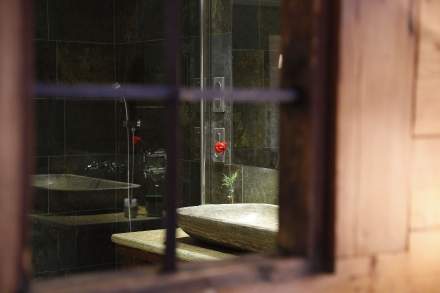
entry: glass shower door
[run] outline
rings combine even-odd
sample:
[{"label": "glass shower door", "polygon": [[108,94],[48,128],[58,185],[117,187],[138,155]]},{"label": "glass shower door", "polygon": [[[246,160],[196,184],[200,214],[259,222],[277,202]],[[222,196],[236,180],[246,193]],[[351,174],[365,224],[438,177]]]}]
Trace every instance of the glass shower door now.
[{"label": "glass shower door", "polygon": [[[163,102],[144,98],[135,100],[121,96],[112,100],[104,95],[95,98],[66,95],[50,96],[40,95],[34,98],[36,138],[33,206],[29,216],[32,233],[31,237],[33,274],[36,278],[46,278],[98,270],[120,269],[122,259],[112,240],[112,235],[125,232],[144,231],[163,228],[163,213],[166,184],[165,171],[168,163],[166,155],[168,126],[166,106]],[[165,85],[165,0],[111,0],[35,0],[35,32],[34,36],[36,81],[43,84],[78,87],[85,84],[103,85],[115,88],[137,85]],[[179,186],[182,196],[180,206],[200,204],[200,103],[185,103],[181,105],[182,149],[178,160],[183,170]],[[184,0],[182,4],[181,26],[180,79],[183,87],[198,87],[200,83],[200,0]]]},{"label": "glass shower door", "polygon": [[[210,204],[227,203],[277,203],[278,189],[279,141],[278,137],[279,119],[278,104],[268,102],[260,103],[247,103],[232,102],[230,96],[221,94],[212,101],[202,101],[202,166],[201,170],[202,192],[202,203]],[[202,45],[202,86],[222,90],[245,88],[275,88],[279,86],[279,70],[281,59],[279,52],[280,40],[280,0],[207,0],[202,12]]]}]

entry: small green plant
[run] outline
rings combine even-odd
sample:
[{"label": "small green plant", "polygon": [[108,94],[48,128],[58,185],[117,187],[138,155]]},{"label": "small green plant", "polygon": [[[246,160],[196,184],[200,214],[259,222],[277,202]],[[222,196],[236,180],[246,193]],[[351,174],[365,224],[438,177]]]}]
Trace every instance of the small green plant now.
[{"label": "small green plant", "polygon": [[229,175],[223,174],[222,184],[227,190],[228,195],[227,196],[229,200],[230,198],[231,203],[233,203],[233,199],[234,189],[235,182],[238,176],[238,172],[237,171]]}]

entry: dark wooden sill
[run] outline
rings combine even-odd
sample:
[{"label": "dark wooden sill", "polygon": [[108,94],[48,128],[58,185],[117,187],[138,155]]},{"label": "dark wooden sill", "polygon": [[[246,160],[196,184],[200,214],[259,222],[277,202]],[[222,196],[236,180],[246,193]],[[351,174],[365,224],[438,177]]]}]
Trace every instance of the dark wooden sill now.
[{"label": "dark wooden sill", "polygon": [[277,258],[252,255],[226,261],[195,263],[180,263],[178,272],[173,274],[161,274],[157,267],[144,267],[104,273],[95,273],[42,281],[34,281],[31,285],[31,292],[80,292],[84,293],[91,292],[191,292],[212,289],[231,288],[252,284],[261,283],[265,284],[286,282],[309,275],[307,260],[300,258]]}]

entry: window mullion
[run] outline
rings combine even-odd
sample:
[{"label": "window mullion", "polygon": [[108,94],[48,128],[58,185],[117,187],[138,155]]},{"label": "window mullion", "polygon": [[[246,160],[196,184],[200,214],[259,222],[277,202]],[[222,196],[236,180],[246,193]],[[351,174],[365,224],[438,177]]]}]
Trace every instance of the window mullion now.
[{"label": "window mullion", "polygon": [[165,256],[163,266],[163,272],[172,272],[176,270],[176,238],[177,218],[176,209],[179,196],[178,183],[178,152],[180,148],[180,141],[178,128],[179,116],[179,89],[178,54],[180,46],[180,21],[179,19],[181,0],[167,0],[165,6],[165,29],[166,33],[165,48],[166,52],[165,57],[167,82],[171,89],[169,94],[167,103],[168,121],[167,159],[168,157],[167,173],[166,214],[165,218],[166,232],[166,241]]}]

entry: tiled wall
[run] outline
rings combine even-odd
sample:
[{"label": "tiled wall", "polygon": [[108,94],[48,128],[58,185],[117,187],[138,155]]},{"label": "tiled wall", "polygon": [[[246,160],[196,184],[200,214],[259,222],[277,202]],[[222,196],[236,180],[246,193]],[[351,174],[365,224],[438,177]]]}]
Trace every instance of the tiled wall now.
[{"label": "tiled wall", "polygon": [[[241,104],[235,103],[233,110],[233,154],[232,163],[240,165],[242,176],[242,202],[256,202],[277,203],[278,187],[278,172],[279,148],[278,139],[279,117],[278,105],[270,103],[250,104]],[[245,87],[262,88],[278,86],[278,73],[277,69],[280,26],[280,1],[272,0],[249,1],[245,0],[234,0],[233,5],[232,28],[232,55],[233,81],[234,87],[240,88]]]},{"label": "tiled wall", "polygon": [[[35,40],[36,54],[37,80],[48,82],[63,82],[72,83],[83,82],[114,83],[164,83],[164,71],[163,56],[164,48],[163,1],[157,0],[110,1],[92,0],[38,0],[36,4],[36,35]],[[56,169],[47,169],[51,166],[45,162],[54,160],[67,162],[65,171],[81,171],[91,160],[102,160],[114,156],[113,161],[124,161],[127,146],[126,139],[126,130],[123,126],[125,115],[123,102],[101,102],[56,100],[39,97],[35,100],[37,117],[37,173],[63,172],[58,163]],[[188,86],[197,86],[199,82],[200,66],[199,9],[197,0],[184,1],[183,14],[183,37],[181,55],[181,75],[182,83]],[[142,120],[142,128],[136,133],[144,139],[135,151],[152,151],[166,147],[166,119],[164,106],[157,103],[139,102],[129,104],[130,120]],[[183,158],[186,169],[194,169],[199,162],[199,135],[200,117],[198,104],[184,104],[182,112],[183,135],[184,143]],[[190,193],[185,197],[198,198],[201,191],[192,185]],[[119,176],[111,179],[125,180]],[[80,166],[71,166],[77,162]]]},{"label": "tiled wall", "polygon": [[226,187],[222,185],[223,176],[237,173],[237,178],[234,185],[233,202],[236,203],[261,203],[278,204],[278,170],[274,169],[239,164],[225,165],[216,164],[212,173],[212,194],[209,203],[215,204],[226,203],[231,203],[231,199],[227,197],[228,193]]},{"label": "tiled wall", "polygon": [[[35,38],[36,60],[36,77],[37,81],[72,83],[85,82],[112,83],[116,81],[116,59],[115,44],[113,36],[114,26],[114,1],[84,0],[75,1],[71,0],[39,0],[35,2],[36,16],[36,34]],[[108,156],[114,155],[117,143],[116,137],[117,127],[122,127],[116,120],[117,102],[77,102],[67,101],[60,97],[56,100],[38,96],[35,101],[36,106],[37,148],[37,173],[58,172],[84,168],[88,162],[79,156],[90,157],[95,154]],[[61,170],[60,161],[65,162],[70,161],[69,167],[65,166],[65,170]],[[51,164],[45,164],[46,161],[56,161],[56,168],[50,169]],[[81,161],[82,166],[71,166],[76,161]]]},{"label": "tiled wall", "polygon": [[[266,0],[260,1],[234,0],[233,9],[233,46],[232,50],[233,58],[233,82],[235,87],[274,87],[278,85],[278,71],[272,69],[277,65],[278,41],[280,30],[280,1],[270,1]],[[277,168],[278,154],[278,112],[277,105],[269,103],[261,104],[234,104],[234,138],[234,163],[244,164],[269,168]]]},{"label": "tiled wall", "polygon": [[[36,30],[35,43],[37,80],[47,82],[141,83],[145,84],[162,83],[164,79],[163,53],[164,49],[163,0],[39,0],[35,2],[36,18]],[[91,161],[106,161],[125,162],[127,149],[125,129],[123,125],[125,110],[122,101],[108,102],[72,101],[42,97],[37,97],[35,101],[37,130],[37,173],[71,173],[120,180],[125,180],[125,172],[115,174],[104,170],[91,172],[84,169]],[[276,52],[279,6],[267,5],[266,1],[212,0],[211,73],[211,77],[225,76],[226,87],[264,87],[276,85]],[[276,106],[267,104],[252,105],[228,104],[226,114],[207,116],[213,127],[227,127],[228,141],[232,141],[232,149],[226,165],[214,165],[211,181],[215,202],[223,202],[224,192],[221,185],[222,175],[237,170],[238,176],[235,191],[235,201],[276,203],[278,152],[277,128],[278,114]],[[182,171],[181,177],[182,205],[194,205],[200,203],[200,104],[185,103],[181,109],[183,148],[181,155]],[[128,106],[131,120],[141,119],[142,127],[135,133],[142,138],[142,143],[136,146],[137,151],[135,182],[143,184],[142,162],[140,154],[144,151],[152,151],[166,147],[166,117],[163,105],[149,102],[130,102]],[[198,86],[200,75],[200,41],[199,0],[184,0],[183,5],[183,30],[181,56],[181,80],[185,86]],[[34,255],[49,254],[39,260],[56,258],[56,271],[68,271],[81,269],[82,264],[66,266],[63,258],[54,256],[55,251],[59,254],[62,241],[83,233],[84,228],[71,230],[69,236],[62,234],[59,227],[52,230],[39,224],[35,230],[36,235],[46,235],[48,230],[53,231],[54,243],[34,241],[44,245]],[[95,227],[92,234],[97,235],[106,241],[115,227],[106,227],[101,231]],[[98,267],[113,263],[111,258],[84,265],[94,265]],[[76,255],[82,250],[78,246],[70,252]],[[44,268],[47,263],[38,263],[36,267]],[[57,249],[51,251],[51,245],[56,245]]]},{"label": "tiled wall", "polygon": [[[163,20],[164,1],[158,0],[143,0],[129,1],[117,0],[116,6],[117,80],[121,83],[161,84],[165,81],[164,55],[165,39]],[[182,205],[200,204],[200,107],[198,103],[183,103],[181,113],[181,126],[183,145],[183,149],[181,153],[182,175],[180,180],[182,191]],[[182,37],[180,55],[180,73],[181,83],[185,86],[199,86],[200,80],[200,31],[199,0],[185,0],[182,6]],[[166,148],[166,133],[167,121],[165,108],[162,104],[147,102],[130,103],[130,112],[134,120],[140,119],[144,125],[136,133],[144,140],[139,147],[143,150],[153,151]]]},{"label": "tiled wall", "polygon": [[[280,0],[234,0],[228,1],[212,0],[212,26],[211,47],[213,59],[211,62],[212,76],[226,76],[226,85],[236,88],[255,88],[278,87],[278,69],[280,18]],[[270,103],[250,104],[235,103],[228,106],[225,114],[220,114],[205,113],[210,127],[225,127],[228,140],[232,142],[225,165],[216,163],[210,163],[207,181],[209,187],[208,202],[217,203],[228,202],[222,182],[223,175],[228,175],[238,172],[239,176],[236,183],[234,197],[237,202],[256,202],[277,203],[277,196],[279,149],[278,137],[279,119],[278,105]],[[208,144],[208,155],[212,152],[213,145]]]},{"label": "tiled wall", "polygon": [[[36,0],[35,5],[35,37],[36,77],[38,81],[70,83],[90,82],[97,83],[140,83],[145,84],[162,83],[164,79],[164,66],[163,62],[164,42],[163,14],[164,4],[162,0]],[[109,172],[105,169],[85,171],[85,167],[93,161],[106,161],[126,164],[127,148],[124,104],[120,101],[109,102],[75,101],[58,98],[36,97],[34,101],[36,109],[36,174],[59,173],[70,173],[126,181],[126,172]],[[110,240],[110,234],[128,229],[127,223],[76,227],[48,226],[46,222],[33,220],[34,267],[36,276],[46,276],[76,271],[106,268],[115,266],[115,257]],[[182,155],[183,172],[181,178],[183,194],[183,205],[198,204],[200,200],[200,116],[198,104],[184,104],[182,111],[182,128],[184,144]],[[142,170],[142,152],[166,148],[166,112],[162,104],[147,102],[129,102],[128,107],[131,120],[141,119],[142,127],[135,133],[142,137],[142,143],[136,145],[135,183],[146,184]],[[197,0],[184,1],[183,12],[183,34],[181,56],[181,82],[187,86],[199,84],[200,51],[199,46],[199,9]],[[81,212],[76,209],[71,211],[67,206],[59,216]],[[149,224],[135,225],[134,229],[147,229]],[[142,202],[144,193],[141,188],[136,192]],[[107,211],[104,206],[102,211],[96,210],[97,214]]]}]

